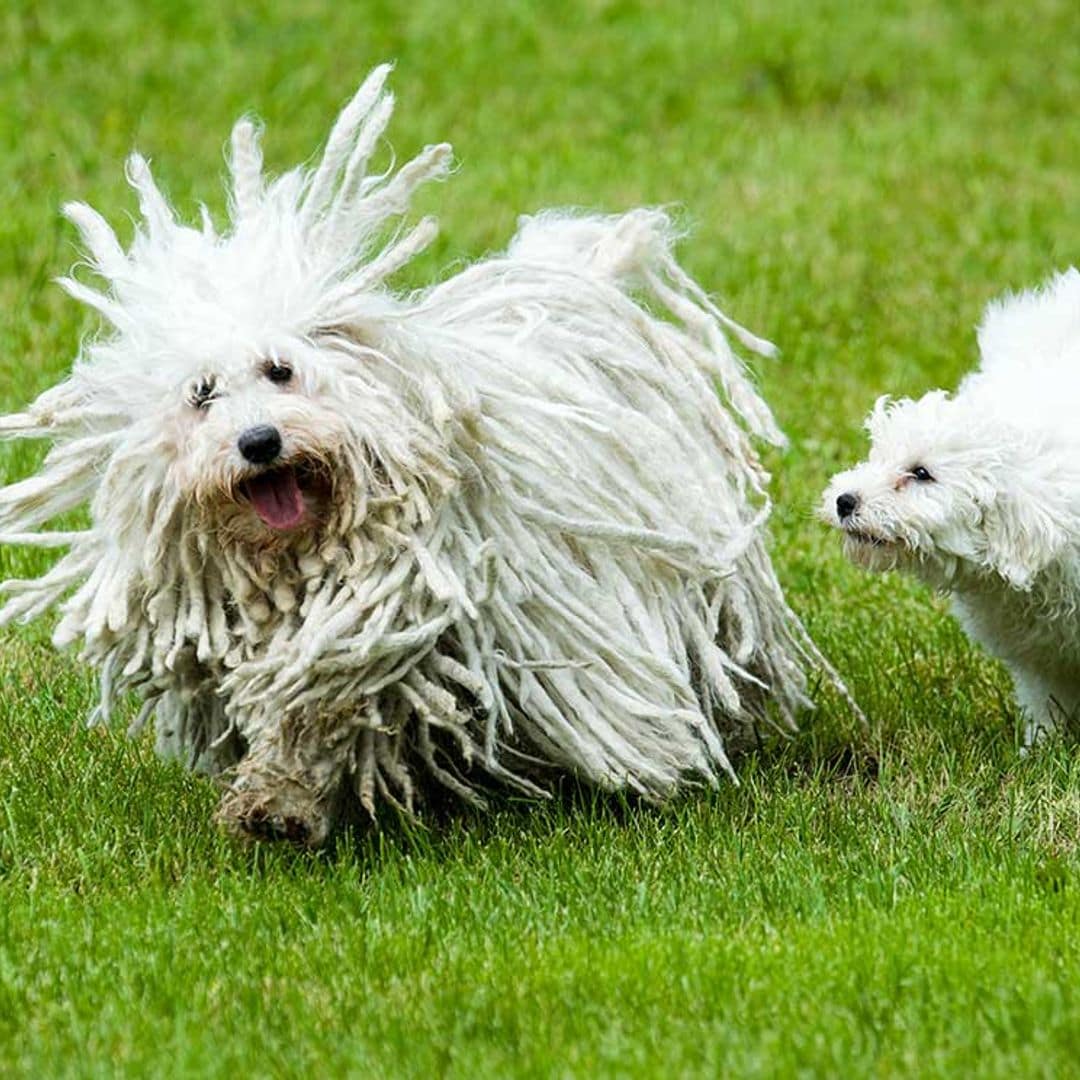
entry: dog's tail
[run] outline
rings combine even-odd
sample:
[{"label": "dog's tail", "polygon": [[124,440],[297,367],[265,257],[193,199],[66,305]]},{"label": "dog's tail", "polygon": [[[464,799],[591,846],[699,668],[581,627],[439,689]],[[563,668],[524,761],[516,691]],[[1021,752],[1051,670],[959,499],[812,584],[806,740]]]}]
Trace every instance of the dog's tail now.
[{"label": "dog's tail", "polygon": [[680,235],[667,212],[654,208],[639,208],[621,215],[575,215],[555,211],[520,217],[518,231],[508,250],[511,255],[567,265],[583,265],[632,287],[654,284],[657,271],[671,276],[681,288],[738,338],[741,343],[756,353],[769,357],[777,355],[778,350],[774,344],[754,334],[719,310],[695,281],[681,269],[671,252]]},{"label": "dog's tail", "polygon": [[649,305],[664,308],[706,347],[705,355],[712,357],[712,374],[718,378],[730,402],[745,421],[750,432],[776,446],[786,446],[786,439],[723,332],[728,331],[747,349],[766,357],[778,354],[775,346],[728,317],[681,267],[672,252],[680,234],[668,214],[657,208],[640,208],[621,215],[586,215],[557,210],[519,219],[519,229],[507,252],[509,258],[567,269],[610,281],[626,294],[640,294]]}]

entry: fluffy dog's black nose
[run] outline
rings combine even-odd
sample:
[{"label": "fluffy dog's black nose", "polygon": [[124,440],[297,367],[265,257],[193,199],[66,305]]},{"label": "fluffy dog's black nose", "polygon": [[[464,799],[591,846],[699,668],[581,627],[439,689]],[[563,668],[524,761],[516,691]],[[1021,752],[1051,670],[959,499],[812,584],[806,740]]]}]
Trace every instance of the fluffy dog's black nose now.
[{"label": "fluffy dog's black nose", "polygon": [[842,520],[846,519],[854,512],[858,505],[858,497],[850,493],[843,493],[837,497],[836,506],[838,517]]},{"label": "fluffy dog's black nose", "polygon": [[281,453],[282,443],[280,434],[274,426],[267,424],[252,427],[242,432],[238,439],[238,448],[245,459],[254,464],[266,464],[274,460]]}]

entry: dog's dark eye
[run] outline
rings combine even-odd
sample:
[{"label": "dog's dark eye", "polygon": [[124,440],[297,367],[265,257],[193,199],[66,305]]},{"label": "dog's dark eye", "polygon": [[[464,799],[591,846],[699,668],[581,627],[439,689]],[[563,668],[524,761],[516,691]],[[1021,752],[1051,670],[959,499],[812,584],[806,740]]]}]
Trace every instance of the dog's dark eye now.
[{"label": "dog's dark eye", "polygon": [[290,364],[279,361],[269,361],[264,368],[264,373],[271,382],[278,384],[283,384],[289,382],[293,375],[293,370]]},{"label": "dog's dark eye", "polygon": [[910,469],[910,475],[917,481],[921,483],[933,482],[934,478],[927,468],[921,465],[916,465]]},{"label": "dog's dark eye", "polygon": [[193,386],[189,394],[188,401],[193,408],[204,410],[209,406],[216,396],[216,380],[213,376],[209,375],[201,378]]}]

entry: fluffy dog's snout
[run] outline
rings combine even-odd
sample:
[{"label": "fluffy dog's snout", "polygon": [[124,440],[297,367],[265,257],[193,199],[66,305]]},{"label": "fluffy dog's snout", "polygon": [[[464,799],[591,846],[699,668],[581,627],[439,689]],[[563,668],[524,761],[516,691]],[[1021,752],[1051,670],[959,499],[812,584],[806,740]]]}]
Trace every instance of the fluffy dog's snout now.
[{"label": "fluffy dog's snout", "polygon": [[858,507],[859,501],[857,496],[850,492],[846,492],[839,495],[836,500],[836,509],[838,517],[842,521],[851,516]]},{"label": "fluffy dog's snout", "polygon": [[238,448],[245,459],[253,464],[267,464],[278,458],[282,448],[282,440],[279,431],[272,425],[264,424],[251,427],[242,432],[238,439]]}]

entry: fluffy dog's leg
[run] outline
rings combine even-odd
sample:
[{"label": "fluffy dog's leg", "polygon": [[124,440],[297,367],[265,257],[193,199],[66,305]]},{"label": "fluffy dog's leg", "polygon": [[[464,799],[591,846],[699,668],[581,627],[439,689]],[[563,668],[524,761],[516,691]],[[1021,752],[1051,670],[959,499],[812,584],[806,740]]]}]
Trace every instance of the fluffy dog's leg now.
[{"label": "fluffy dog's leg", "polygon": [[1075,702],[1064,698],[1061,689],[1044,677],[1025,669],[1011,668],[1016,690],[1017,701],[1022,710],[1024,718],[1023,752],[1027,754],[1037,745],[1046,741],[1060,730],[1062,722],[1074,707]]},{"label": "fluffy dog's leg", "polygon": [[313,849],[323,846],[338,816],[345,773],[351,759],[357,733],[356,724],[338,726],[322,720],[299,725],[286,723],[259,734],[238,766],[218,809],[218,819],[231,831],[258,839],[287,839]]}]

